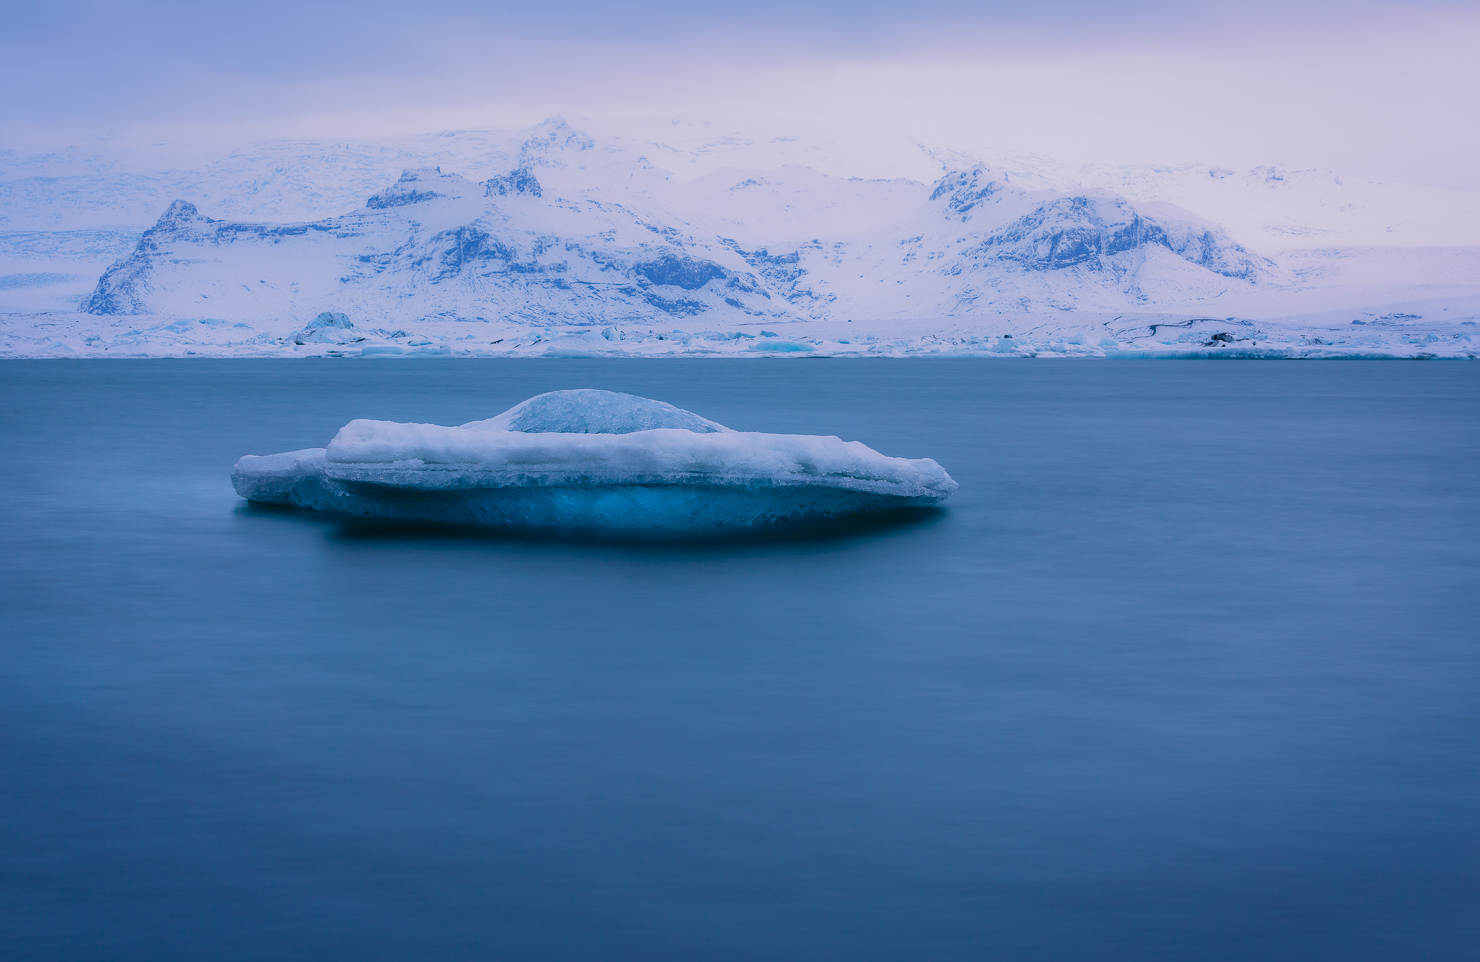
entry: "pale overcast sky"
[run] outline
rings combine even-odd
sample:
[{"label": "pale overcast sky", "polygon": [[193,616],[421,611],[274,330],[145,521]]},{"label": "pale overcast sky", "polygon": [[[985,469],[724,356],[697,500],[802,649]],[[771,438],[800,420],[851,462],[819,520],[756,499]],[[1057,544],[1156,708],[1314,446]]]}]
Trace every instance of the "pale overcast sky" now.
[{"label": "pale overcast sky", "polygon": [[906,130],[925,141],[988,151],[1038,151],[1073,161],[1184,161],[1329,167],[1348,174],[1480,190],[1480,2],[1300,0],[1210,3],[1180,0],[851,3],[779,0],[739,3],[442,0],[419,3],[260,0],[250,3],[3,0],[0,4],[0,136],[13,150],[74,143],[94,133],[218,141],[278,135],[369,135],[530,122],[554,112],[598,115],[741,111],[783,117],[800,128],[811,122]]}]

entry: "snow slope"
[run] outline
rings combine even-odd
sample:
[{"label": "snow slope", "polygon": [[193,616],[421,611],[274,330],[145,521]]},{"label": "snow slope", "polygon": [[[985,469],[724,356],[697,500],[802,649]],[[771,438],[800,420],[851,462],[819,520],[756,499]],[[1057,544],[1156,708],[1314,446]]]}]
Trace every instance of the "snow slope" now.
[{"label": "snow slope", "polygon": [[[1199,167],[1068,167],[1037,157],[980,158],[941,150],[862,158],[851,175],[841,146],[794,137],[746,138],[699,122],[593,136],[556,117],[525,131],[457,132],[378,144],[274,143],[237,151],[196,168],[149,172],[105,169],[96,157],[0,158],[0,353],[264,353],[313,350],[514,350],[574,337],[589,351],[670,350],[679,336],[725,353],[785,340],[791,352],[849,352],[862,336],[906,345],[887,350],[979,349],[982,337],[1053,335],[1033,350],[1083,337],[1075,353],[1117,352],[1100,341],[1123,341],[1091,317],[1224,318],[1350,353],[1466,353],[1468,323],[1480,318],[1480,194],[1350,182],[1325,172]],[[1421,327],[1448,346],[1429,351],[1371,332]]]}]

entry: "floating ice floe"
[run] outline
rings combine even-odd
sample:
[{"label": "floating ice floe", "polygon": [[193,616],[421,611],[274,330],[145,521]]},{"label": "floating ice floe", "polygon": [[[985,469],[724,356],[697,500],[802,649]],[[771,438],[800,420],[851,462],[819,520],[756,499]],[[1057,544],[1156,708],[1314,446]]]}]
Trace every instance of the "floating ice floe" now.
[{"label": "floating ice floe", "polygon": [[537,395],[494,418],[457,427],[367,420],[351,421],[324,447],[238,460],[232,478],[236,492],[249,500],[371,518],[449,522],[526,529],[540,528],[666,534],[747,529],[800,521],[823,521],[863,512],[936,505],[959,486],[934,460],[887,457],[862,444],[833,437],[739,432],[663,402],[608,391],[570,390]]}]

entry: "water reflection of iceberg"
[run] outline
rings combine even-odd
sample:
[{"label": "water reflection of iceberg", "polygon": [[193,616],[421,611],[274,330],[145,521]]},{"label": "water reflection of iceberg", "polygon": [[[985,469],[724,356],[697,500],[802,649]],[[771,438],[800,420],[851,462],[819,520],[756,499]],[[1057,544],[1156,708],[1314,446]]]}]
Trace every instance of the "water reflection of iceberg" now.
[{"label": "water reflection of iceberg", "polygon": [[933,460],[886,457],[863,444],[832,437],[738,432],[663,402],[608,391],[572,390],[539,395],[494,418],[457,427],[364,420],[351,421],[326,447],[240,459],[231,478],[236,491],[246,499],[371,518],[466,523],[511,528],[554,528],[660,534],[748,529],[787,522],[827,520],[863,512],[936,505],[957,488],[956,482]]}]

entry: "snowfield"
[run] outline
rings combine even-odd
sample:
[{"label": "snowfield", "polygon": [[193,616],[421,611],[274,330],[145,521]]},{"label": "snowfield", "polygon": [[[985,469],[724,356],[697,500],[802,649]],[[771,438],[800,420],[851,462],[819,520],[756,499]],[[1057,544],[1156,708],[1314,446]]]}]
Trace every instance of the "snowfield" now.
[{"label": "snowfield", "polygon": [[835,150],[797,138],[750,140],[698,124],[597,138],[555,117],[528,131],[463,132],[378,145],[282,143],[241,151],[189,170],[118,173],[93,155],[0,161],[0,356],[832,355],[1474,357],[1480,337],[1480,194],[1345,181],[1330,172],[1200,167],[1069,168],[1041,158],[979,158],[923,149],[857,177]]}]

